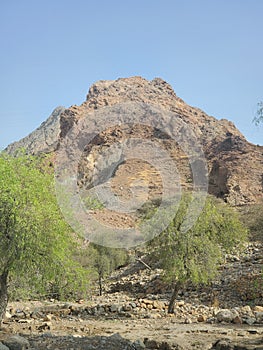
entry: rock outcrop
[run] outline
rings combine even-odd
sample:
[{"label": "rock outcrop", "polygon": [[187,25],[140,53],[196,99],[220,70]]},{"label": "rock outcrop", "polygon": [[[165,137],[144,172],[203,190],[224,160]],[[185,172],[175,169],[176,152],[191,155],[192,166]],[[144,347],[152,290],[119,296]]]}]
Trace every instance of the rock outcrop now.
[{"label": "rock outcrop", "polygon": [[60,132],[60,117],[61,113],[65,111],[65,108],[60,106],[60,107],[55,108],[51,115],[49,116],[47,120],[42,123],[37,129],[24,138],[20,140],[9,145],[5,150],[10,154],[15,154],[18,149],[23,149],[29,153],[34,154],[45,153],[49,153],[54,151],[57,149],[59,140]]},{"label": "rock outcrop", "polygon": [[[188,105],[176,95],[171,86],[160,78],[156,78],[150,81],[140,77],[133,77],[129,78],[122,78],[115,81],[100,81],[92,85],[85,101],[79,106],[72,106],[67,109],[60,108],[55,110],[46,122],[41,125],[38,129],[22,140],[7,147],[8,153],[14,153],[17,148],[24,147],[29,153],[51,152],[56,150],[73,125],[77,125],[82,118],[95,111],[129,102],[149,104],[173,114],[177,118],[187,124],[189,128],[193,130],[199,142],[203,149],[207,164],[209,176],[209,192],[235,206],[245,205],[261,201],[263,196],[263,146],[257,146],[249,143],[232,122],[223,119],[218,120],[199,109]],[[91,159],[98,156],[104,148],[114,143],[119,138],[125,138],[127,131],[117,127],[113,130],[106,130],[95,138],[93,146],[87,150],[85,155],[87,172],[93,172]],[[166,145],[176,160],[182,183],[185,188],[191,187],[192,175],[186,160],[180,149],[168,141]],[[145,134],[153,132],[142,127],[127,132],[137,133],[138,137],[153,138]],[[123,178],[129,177],[129,171],[119,166],[118,171],[123,174]],[[134,168],[134,164],[129,164],[130,172]],[[136,165],[136,172],[140,173],[141,169]]]}]

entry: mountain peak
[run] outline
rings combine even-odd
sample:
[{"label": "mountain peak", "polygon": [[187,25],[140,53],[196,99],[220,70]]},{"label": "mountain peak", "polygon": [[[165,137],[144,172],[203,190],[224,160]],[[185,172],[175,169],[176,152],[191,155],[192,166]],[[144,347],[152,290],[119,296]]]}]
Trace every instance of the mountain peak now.
[{"label": "mountain peak", "polygon": [[[79,106],[72,106],[67,109],[60,107],[56,108],[48,119],[37,129],[29,135],[21,140],[8,146],[6,152],[13,154],[19,148],[23,147],[30,153],[52,152],[57,150],[60,143],[65,137],[73,125],[78,126],[78,121],[89,114],[93,115],[96,111],[106,107],[110,108],[116,105],[128,103],[138,103],[160,108],[171,113],[173,117],[182,120],[195,134],[204,151],[209,173],[209,192],[233,205],[242,205],[261,201],[263,193],[262,173],[263,153],[263,147],[250,144],[233,123],[225,119],[219,120],[212,116],[207,115],[203,110],[190,106],[177,96],[173,89],[167,82],[160,78],[149,80],[139,76],[126,78],[120,78],[116,80],[101,80],[93,84],[90,88],[85,101]],[[182,172],[181,176],[186,187],[190,175],[186,172],[187,167],[182,162],[177,151],[173,149],[172,151]],[[106,131],[100,137],[101,144],[95,144],[97,155],[107,142],[116,142],[117,138],[110,138]],[[138,129],[138,135],[145,135],[142,131]],[[118,130],[117,134],[123,134],[124,130]]]}]

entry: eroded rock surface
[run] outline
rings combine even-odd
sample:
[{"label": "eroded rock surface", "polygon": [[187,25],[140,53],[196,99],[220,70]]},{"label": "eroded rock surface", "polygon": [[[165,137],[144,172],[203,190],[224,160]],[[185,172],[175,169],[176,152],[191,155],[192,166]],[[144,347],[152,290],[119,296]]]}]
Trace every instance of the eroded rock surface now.
[{"label": "eroded rock surface", "polygon": [[[30,153],[51,152],[57,149],[61,140],[63,140],[73,125],[77,125],[80,120],[89,116],[89,113],[109,107],[128,102],[149,104],[173,113],[174,117],[183,121],[196,135],[204,151],[209,173],[209,192],[225,200],[234,206],[243,205],[261,201],[263,193],[263,146],[257,146],[247,142],[245,138],[234,125],[233,123],[224,119],[218,120],[199,109],[188,105],[180,98],[176,94],[168,83],[158,77],[150,81],[140,77],[133,77],[129,78],[122,78],[115,81],[100,81],[92,85],[85,101],[79,106],[73,106],[65,110],[61,108],[54,111],[51,117],[34,132],[19,142],[8,146],[7,151],[12,154],[19,147],[25,147]],[[129,136],[123,128],[116,127],[115,130],[106,130],[94,140],[94,148],[90,150],[90,165],[103,148],[111,146],[117,139]],[[187,160],[181,149],[168,142],[167,147],[176,161],[179,168],[183,186],[187,187],[192,181],[191,174],[187,165]],[[138,137],[147,139],[147,128],[140,126],[132,130]],[[125,175],[129,176],[129,170],[125,170]],[[147,180],[151,181],[151,174]]]},{"label": "eroded rock surface", "polygon": [[41,124],[37,129],[24,138],[20,140],[9,145],[6,149],[7,153],[14,154],[19,149],[23,149],[32,154],[49,153],[56,150],[58,146],[60,131],[60,115],[65,111],[65,107],[56,107],[48,119]]}]

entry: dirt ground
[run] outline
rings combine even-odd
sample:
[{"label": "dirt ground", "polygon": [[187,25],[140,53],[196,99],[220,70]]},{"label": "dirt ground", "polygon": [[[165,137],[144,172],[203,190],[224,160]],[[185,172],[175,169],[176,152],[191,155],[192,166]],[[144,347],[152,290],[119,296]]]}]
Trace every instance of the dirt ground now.
[{"label": "dirt ground", "polygon": [[[18,334],[28,339],[30,343],[31,348],[40,350],[49,349],[57,350],[66,349],[77,349],[81,350],[96,349],[144,349],[133,345],[140,341],[147,344],[146,339],[149,339],[147,349],[201,349],[199,350],[211,349],[217,340],[227,339],[241,344],[248,340],[253,340],[263,344],[263,326],[215,324],[200,323],[196,324],[185,324],[174,316],[167,316],[159,319],[149,318],[136,319],[130,318],[93,316],[82,318],[78,316],[74,317],[73,316],[57,317],[55,312],[49,314],[43,319],[37,317],[33,318],[16,320],[11,318],[5,320],[0,333],[0,340],[6,339],[13,334]],[[40,308],[50,307],[49,305],[38,303],[36,304],[14,303],[8,306],[20,310],[24,309],[29,310],[32,306]],[[122,343],[120,336],[130,342]],[[262,347],[255,347],[252,349],[262,349]]]},{"label": "dirt ground", "polygon": [[[147,270],[144,265],[137,261],[119,271],[109,279],[106,291],[102,297],[94,295],[88,300],[82,300],[72,303],[59,302],[54,300],[18,302],[9,303],[7,310],[8,312],[0,330],[0,341],[4,341],[14,335],[19,335],[27,339],[30,344],[30,350],[101,350],[144,350],[192,350],[263,350],[263,321],[255,322],[253,314],[247,300],[238,303],[237,293],[230,293],[232,288],[232,279],[237,280],[236,273],[242,271],[257,271],[262,268],[262,243],[247,247],[249,252],[237,261],[232,259],[226,263],[222,272],[223,285],[219,287],[220,309],[246,306],[239,316],[243,319],[243,323],[230,323],[208,322],[218,307],[209,307],[209,300],[203,297],[208,295],[206,290],[188,292],[180,297],[177,304],[175,314],[169,315],[167,311],[167,298],[161,294],[149,294],[148,288],[158,287],[158,270]],[[149,301],[161,303],[156,309],[148,307]],[[123,283],[118,287],[118,291],[111,291],[117,281]],[[258,299],[259,304],[258,311],[262,314],[262,299]],[[253,323],[246,323],[246,315],[248,311],[248,321],[252,318]],[[199,322],[197,318],[200,314],[206,318]],[[221,346],[214,344],[226,340]],[[143,297],[138,296],[144,291]],[[117,310],[120,305],[122,310]],[[131,307],[123,309],[127,305]]]}]

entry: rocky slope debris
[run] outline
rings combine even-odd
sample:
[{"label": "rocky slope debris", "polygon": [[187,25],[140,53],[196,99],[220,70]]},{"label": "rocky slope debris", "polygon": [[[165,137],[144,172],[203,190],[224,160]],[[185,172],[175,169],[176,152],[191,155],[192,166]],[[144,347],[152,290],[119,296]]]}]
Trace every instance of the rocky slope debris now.
[{"label": "rocky slope debris", "polygon": [[[140,349],[179,349],[183,350],[196,349],[260,349],[257,345],[262,344],[263,328],[256,324],[252,325],[235,323],[229,324],[230,319],[229,310],[220,310],[217,314],[219,321],[215,325],[204,322],[204,318],[199,314],[197,323],[191,323],[178,318],[176,314],[159,317],[146,317],[145,313],[138,317],[125,317],[121,309],[121,304],[108,304],[108,316],[95,312],[95,316],[90,313],[92,306],[73,304],[64,304],[53,302],[38,303],[31,302],[28,306],[18,309],[14,309],[11,317],[5,320],[4,326],[8,325],[8,330],[17,335],[4,334],[0,329],[0,349],[6,350],[27,349],[53,349],[110,349]],[[148,310],[151,315],[155,315],[154,311],[160,312],[161,305],[150,300],[140,300],[148,307],[152,305]],[[126,314],[130,313],[133,306],[126,301],[125,306]],[[184,302],[178,302],[178,307],[182,308]],[[237,344],[243,348],[233,348],[234,344]],[[245,312],[253,312],[246,307]],[[228,344],[229,347],[223,348],[223,344]],[[98,304],[97,310],[102,307]]]},{"label": "rocky slope debris", "polygon": [[263,325],[263,307],[258,305],[253,307],[247,305],[230,309],[221,309],[218,307],[204,305],[200,304],[188,303],[183,300],[178,300],[175,305],[175,309],[174,314],[167,314],[168,304],[168,300],[157,297],[134,299],[118,293],[114,296],[110,297],[108,302],[102,301],[98,303],[94,302],[91,305],[84,302],[81,306],[73,303],[65,304],[53,304],[39,308],[31,309],[27,308],[7,311],[5,323],[10,325],[14,322],[30,325],[30,330],[43,330],[51,328],[54,320],[59,320],[75,318],[88,319],[98,318],[115,319],[158,319],[170,317],[174,317],[178,323],[199,323],[203,322],[212,324],[219,323],[228,323],[252,325]]},{"label": "rocky slope debris", "polygon": [[[211,285],[198,287],[190,285],[186,291],[179,293],[180,297],[184,299],[185,302],[199,305],[202,304],[209,306],[216,306],[225,309],[233,308],[237,306],[241,307],[246,304],[263,305],[263,282],[262,277],[263,255],[263,244],[259,242],[252,242],[247,244],[242,253],[238,255],[234,253],[226,256],[225,263],[221,265],[218,276]],[[109,293],[122,292],[144,298],[150,295],[159,295],[168,300],[172,291],[171,286],[164,282],[162,278],[163,271],[146,260],[152,269],[148,269],[139,261],[121,269],[112,274],[110,282],[106,290]]]},{"label": "rocky slope debris", "polygon": [[[218,281],[207,289],[203,288],[196,290],[190,288],[180,294],[176,301],[174,314],[168,314],[167,310],[170,296],[166,287],[161,294],[159,287],[163,288],[160,278],[162,271],[154,268],[150,270],[138,260],[133,264],[114,272],[106,287],[107,293],[100,297],[92,295],[91,300],[65,303],[53,300],[42,302],[33,301],[9,304],[3,326],[12,334],[20,334],[30,345],[30,349],[114,349],[130,348],[135,349],[225,349],[229,350],[240,349],[248,350],[259,349],[262,344],[263,328],[263,299],[258,299],[259,304],[252,305],[252,300],[240,300],[232,284],[235,279],[241,263],[243,273],[249,273],[261,266],[262,252],[262,246],[258,243],[250,243],[242,256],[229,255],[221,271]],[[2,335],[0,329],[0,340],[4,346],[10,347],[14,339],[9,340],[9,335]],[[124,347],[118,347],[118,341]],[[22,340],[15,337],[15,341]]]}]

